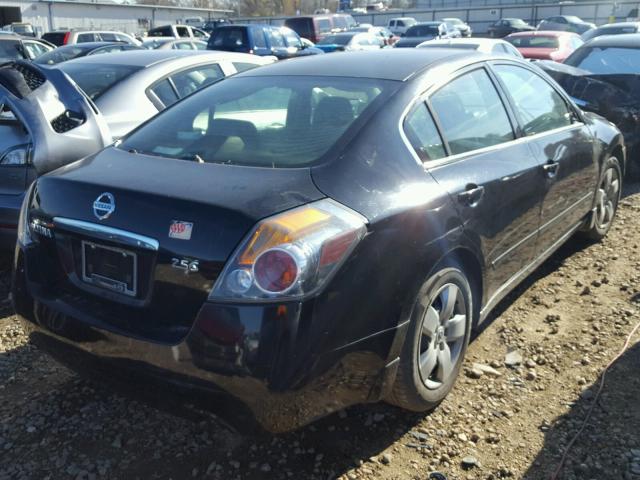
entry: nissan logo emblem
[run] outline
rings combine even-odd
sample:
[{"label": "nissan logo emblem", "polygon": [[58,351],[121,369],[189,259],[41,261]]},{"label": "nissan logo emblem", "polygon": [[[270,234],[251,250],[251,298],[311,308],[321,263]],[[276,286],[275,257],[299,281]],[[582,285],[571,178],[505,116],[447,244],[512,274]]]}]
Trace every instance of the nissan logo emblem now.
[{"label": "nissan logo emblem", "polygon": [[114,197],[111,193],[105,192],[98,196],[98,197],[93,203],[93,211],[95,216],[100,220],[104,220],[110,217],[115,210],[116,206]]}]

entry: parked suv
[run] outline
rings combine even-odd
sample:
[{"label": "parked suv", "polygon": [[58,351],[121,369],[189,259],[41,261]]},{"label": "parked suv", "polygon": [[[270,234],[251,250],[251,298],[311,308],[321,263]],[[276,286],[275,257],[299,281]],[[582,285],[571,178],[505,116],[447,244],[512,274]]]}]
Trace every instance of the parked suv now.
[{"label": "parked suv", "polygon": [[131,36],[123,32],[111,31],[77,30],[73,29],[67,30],[58,30],[45,33],[41,38],[57,46],[60,46],[81,43],[94,42],[124,42],[133,45],[140,45],[140,43]]},{"label": "parked suv", "polygon": [[310,55],[320,53],[317,49],[309,49],[301,40],[300,36],[290,28],[261,24],[242,25],[234,24],[232,25],[222,26],[214,30],[208,42],[208,49],[234,52],[249,53],[261,56],[275,56],[280,59]]},{"label": "parked suv", "polygon": [[284,25],[293,30],[300,36],[316,43],[323,39],[326,35],[348,30],[358,25],[351,15],[347,14],[329,14],[327,15],[321,15],[294,17],[285,20]]},{"label": "parked suv", "polygon": [[163,37],[186,38],[193,38],[206,40],[210,35],[204,30],[187,25],[165,25],[149,30],[147,36],[150,37]]}]

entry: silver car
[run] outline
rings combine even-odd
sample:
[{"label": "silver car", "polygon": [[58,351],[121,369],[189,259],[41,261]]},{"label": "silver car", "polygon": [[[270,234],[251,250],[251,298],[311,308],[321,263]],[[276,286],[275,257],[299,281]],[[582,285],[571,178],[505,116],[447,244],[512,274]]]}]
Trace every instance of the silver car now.
[{"label": "silver car", "polygon": [[141,50],[80,58],[49,68],[26,62],[17,62],[0,65],[0,187],[0,247],[11,247],[15,242],[19,208],[26,189],[36,177],[96,152],[187,95],[238,72],[273,62],[273,58],[225,52],[187,52],[175,50]]}]

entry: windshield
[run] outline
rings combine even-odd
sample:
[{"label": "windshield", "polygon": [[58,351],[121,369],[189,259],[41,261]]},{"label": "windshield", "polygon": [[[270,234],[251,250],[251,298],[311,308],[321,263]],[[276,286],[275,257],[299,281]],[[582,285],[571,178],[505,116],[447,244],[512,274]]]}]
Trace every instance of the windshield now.
[{"label": "windshield", "polygon": [[142,47],[148,49],[155,49],[167,43],[176,40],[172,38],[169,39],[156,39],[146,40],[142,43]]},{"label": "windshield", "polygon": [[95,100],[120,81],[141,69],[142,67],[126,65],[117,65],[85,63],[70,62],[59,66],[60,69],[72,78],[75,83],[93,100]]},{"label": "windshield", "polygon": [[321,40],[321,41],[316,44],[321,45],[334,45],[332,44],[341,45],[346,45],[350,42],[353,37],[352,35],[329,35]]},{"label": "windshield", "polygon": [[35,59],[34,62],[39,64],[50,65],[56,64],[82,56],[86,52],[90,50],[79,46],[68,46],[66,47],[60,47],[44,54]]},{"label": "windshield", "polygon": [[565,19],[570,23],[584,23],[583,20],[576,16],[565,16]]},{"label": "windshield", "polygon": [[455,18],[446,18],[442,21],[455,25],[462,25],[465,23],[460,20],[461,19]]},{"label": "windshield", "polygon": [[131,134],[119,147],[125,150],[157,156],[211,163],[281,168],[304,166],[319,160],[344,134],[355,121],[371,108],[372,103],[383,101],[397,82],[377,80],[327,77],[276,77],[237,77],[226,80],[196,93],[160,114],[153,120]]},{"label": "windshield", "polygon": [[558,37],[550,36],[516,36],[504,38],[505,40],[518,48],[534,48],[557,49],[559,46]]},{"label": "windshield", "polygon": [[632,48],[612,47],[607,48],[595,47],[582,47],[574,52],[564,63],[596,74],[640,74],[640,50]]},{"label": "windshield", "polygon": [[507,22],[511,25],[515,26],[520,25],[526,25],[526,21],[525,23],[522,19],[507,19]]},{"label": "windshield", "polygon": [[418,37],[437,36],[439,33],[439,29],[438,25],[418,25],[412,27],[407,30],[405,36],[410,37]]},{"label": "windshield", "polygon": [[8,60],[25,59],[21,51],[21,46],[19,40],[0,40],[0,60]]}]

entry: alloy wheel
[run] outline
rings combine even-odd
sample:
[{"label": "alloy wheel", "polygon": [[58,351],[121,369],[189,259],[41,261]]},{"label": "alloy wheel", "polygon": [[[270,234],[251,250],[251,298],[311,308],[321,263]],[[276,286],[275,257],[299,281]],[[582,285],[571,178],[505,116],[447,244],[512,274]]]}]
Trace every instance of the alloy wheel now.
[{"label": "alloy wheel", "polygon": [[620,182],[618,170],[614,168],[608,168],[604,174],[597,192],[595,221],[599,229],[604,230],[608,229],[613,219],[619,196]]},{"label": "alloy wheel", "polygon": [[464,346],[467,327],[467,309],[463,292],[458,286],[452,283],[447,283],[436,292],[422,319],[421,336],[418,354],[418,363],[420,375],[423,382],[428,389],[437,389],[451,377],[459,360]]}]

